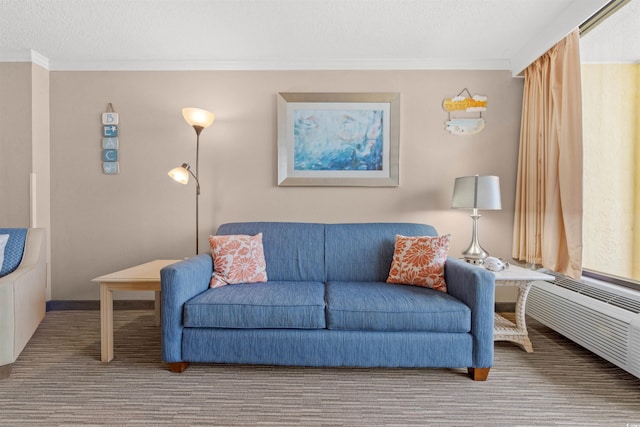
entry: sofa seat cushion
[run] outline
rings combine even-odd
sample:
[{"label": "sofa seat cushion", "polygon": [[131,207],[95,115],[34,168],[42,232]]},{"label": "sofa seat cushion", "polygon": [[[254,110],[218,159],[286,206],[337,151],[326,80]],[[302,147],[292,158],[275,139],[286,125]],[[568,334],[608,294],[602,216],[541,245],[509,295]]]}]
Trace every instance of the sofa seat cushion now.
[{"label": "sofa seat cushion", "polygon": [[324,284],[319,282],[269,281],[265,283],[237,284],[230,284],[223,287],[209,289],[186,302],[184,308],[184,327],[235,328],[239,329],[250,328],[274,328],[319,329],[325,328]]},{"label": "sofa seat cushion", "polygon": [[327,282],[327,329],[342,330],[395,331],[416,331],[458,333],[470,333],[471,321],[471,312],[468,306],[450,295],[433,289],[406,285],[390,284],[382,282]]}]

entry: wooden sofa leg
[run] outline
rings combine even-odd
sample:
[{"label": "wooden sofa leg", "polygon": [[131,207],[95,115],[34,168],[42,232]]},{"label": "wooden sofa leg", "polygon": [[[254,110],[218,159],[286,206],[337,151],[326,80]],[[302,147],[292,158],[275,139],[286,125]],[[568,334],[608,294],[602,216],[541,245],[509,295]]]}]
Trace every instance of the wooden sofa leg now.
[{"label": "wooden sofa leg", "polygon": [[471,378],[475,381],[486,381],[488,377],[490,369],[491,368],[468,368],[468,373]]},{"label": "wooden sofa leg", "polygon": [[186,370],[189,365],[189,362],[172,362],[170,363],[169,364],[169,370],[174,373],[181,373],[185,370]]},{"label": "wooden sofa leg", "polygon": [[0,366],[0,379],[4,379],[9,377],[11,373],[12,365],[13,364],[8,364]]}]

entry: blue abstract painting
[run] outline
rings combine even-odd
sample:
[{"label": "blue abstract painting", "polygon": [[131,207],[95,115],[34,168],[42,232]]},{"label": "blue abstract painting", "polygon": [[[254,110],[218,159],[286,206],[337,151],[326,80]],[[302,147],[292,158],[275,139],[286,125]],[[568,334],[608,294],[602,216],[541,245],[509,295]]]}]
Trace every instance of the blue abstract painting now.
[{"label": "blue abstract painting", "polygon": [[294,170],[303,171],[356,171],[360,170],[379,171],[383,169],[383,110],[372,109],[336,110],[308,109],[294,110],[294,139]]}]

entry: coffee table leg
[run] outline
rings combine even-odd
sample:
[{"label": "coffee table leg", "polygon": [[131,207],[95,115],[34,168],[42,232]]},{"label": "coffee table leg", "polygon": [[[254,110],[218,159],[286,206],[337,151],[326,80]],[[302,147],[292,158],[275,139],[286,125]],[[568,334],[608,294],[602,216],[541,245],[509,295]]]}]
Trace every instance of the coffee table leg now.
[{"label": "coffee table leg", "polygon": [[101,283],[100,287],[101,293],[100,302],[101,324],[101,362],[108,362],[112,360],[114,356],[113,345],[113,295],[112,291],[109,287],[108,283]]},{"label": "coffee table leg", "polygon": [[155,302],[154,306],[155,310],[155,318],[156,326],[160,326],[161,324],[161,291],[155,291]]}]

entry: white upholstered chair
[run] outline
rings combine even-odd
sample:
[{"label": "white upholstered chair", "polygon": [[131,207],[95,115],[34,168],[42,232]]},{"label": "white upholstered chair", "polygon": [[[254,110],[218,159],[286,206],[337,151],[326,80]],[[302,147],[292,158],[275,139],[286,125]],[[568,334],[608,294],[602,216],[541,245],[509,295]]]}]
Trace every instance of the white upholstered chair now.
[{"label": "white upholstered chair", "polygon": [[[0,278],[0,379],[10,375],[12,365],[17,359],[44,317],[46,310],[46,247],[47,243],[45,230],[40,228],[27,229],[22,257],[16,269]],[[0,229],[0,235],[7,231],[12,229]],[[0,264],[0,270],[4,267]]]}]

